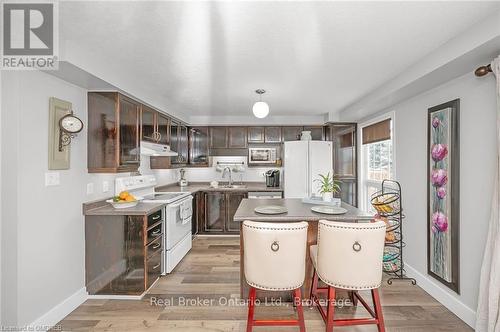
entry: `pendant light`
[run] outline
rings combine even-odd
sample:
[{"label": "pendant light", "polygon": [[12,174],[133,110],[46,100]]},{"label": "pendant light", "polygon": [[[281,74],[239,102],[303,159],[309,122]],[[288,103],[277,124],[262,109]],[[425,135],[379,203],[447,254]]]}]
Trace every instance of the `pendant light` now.
[{"label": "pendant light", "polygon": [[265,118],[269,113],[269,105],[265,102],[262,101],[262,96],[266,91],[262,89],[259,89],[255,91],[259,96],[259,101],[254,103],[253,108],[252,108],[254,116],[258,118]]}]

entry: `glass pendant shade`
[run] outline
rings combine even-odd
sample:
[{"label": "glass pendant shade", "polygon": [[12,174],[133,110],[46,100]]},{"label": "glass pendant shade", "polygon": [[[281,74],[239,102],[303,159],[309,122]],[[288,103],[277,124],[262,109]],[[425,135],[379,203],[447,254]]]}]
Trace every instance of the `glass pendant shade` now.
[{"label": "glass pendant shade", "polygon": [[258,118],[265,118],[269,113],[269,106],[266,102],[260,101],[254,104],[252,109],[253,111],[254,116]]}]

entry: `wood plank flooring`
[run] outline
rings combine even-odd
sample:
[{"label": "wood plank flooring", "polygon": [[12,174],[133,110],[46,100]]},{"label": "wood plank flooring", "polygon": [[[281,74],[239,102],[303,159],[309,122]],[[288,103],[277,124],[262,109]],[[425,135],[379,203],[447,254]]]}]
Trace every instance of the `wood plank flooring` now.
[{"label": "wood plank flooring", "polygon": [[[57,325],[53,331],[180,331],[186,332],[209,331],[217,332],[234,331],[245,331],[247,307],[239,298],[239,238],[196,238],[193,243],[193,249],[176,268],[173,273],[160,279],[142,301],[122,300],[87,300]],[[431,332],[444,331],[472,331],[472,329],[420,288],[407,282],[394,283],[391,287],[385,283],[382,288],[381,296],[387,331],[427,331]],[[256,309],[256,318],[271,317],[291,317],[295,314],[293,308],[289,304],[273,305],[269,301],[267,306],[262,305]],[[305,308],[305,315],[307,331],[324,331],[324,324],[316,309]],[[366,317],[366,311],[360,307],[346,307],[337,310],[339,317]],[[294,327],[258,327],[253,330],[257,332],[299,331]],[[376,326],[336,327],[334,331],[377,331]]]}]

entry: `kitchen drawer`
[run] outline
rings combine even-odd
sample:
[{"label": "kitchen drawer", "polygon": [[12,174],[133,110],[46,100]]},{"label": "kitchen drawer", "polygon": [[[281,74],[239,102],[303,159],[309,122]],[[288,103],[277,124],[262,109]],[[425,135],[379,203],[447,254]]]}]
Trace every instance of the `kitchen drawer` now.
[{"label": "kitchen drawer", "polygon": [[161,263],[162,251],[161,249],[156,251],[153,255],[146,260],[146,289],[147,289],[160,277],[161,273]]},{"label": "kitchen drawer", "polygon": [[148,244],[155,240],[162,235],[162,223],[160,220],[157,225],[151,228],[147,231],[147,239],[146,243]]},{"label": "kitchen drawer", "polygon": [[149,257],[153,256],[156,252],[162,249],[162,237],[160,236],[155,240],[148,244],[146,248],[146,258],[149,259]]},{"label": "kitchen drawer", "polygon": [[161,209],[149,215],[148,216],[148,227],[149,227],[160,221],[162,218],[162,211]]}]

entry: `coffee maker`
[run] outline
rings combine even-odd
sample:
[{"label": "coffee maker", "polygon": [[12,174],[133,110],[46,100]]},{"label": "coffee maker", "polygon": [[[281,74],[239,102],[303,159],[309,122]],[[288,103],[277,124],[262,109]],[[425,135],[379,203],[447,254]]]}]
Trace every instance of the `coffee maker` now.
[{"label": "coffee maker", "polygon": [[280,171],[278,170],[269,170],[265,173],[266,179],[266,187],[279,187],[280,185]]}]

